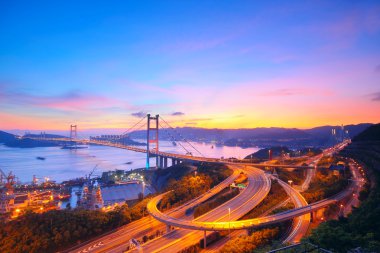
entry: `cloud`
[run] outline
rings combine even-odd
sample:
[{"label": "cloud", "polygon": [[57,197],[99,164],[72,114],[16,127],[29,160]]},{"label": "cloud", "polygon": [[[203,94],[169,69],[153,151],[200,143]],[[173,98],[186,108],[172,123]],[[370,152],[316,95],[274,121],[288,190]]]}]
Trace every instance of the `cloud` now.
[{"label": "cloud", "polygon": [[380,92],[376,92],[369,95],[370,96],[372,101],[380,101]]},{"label": "cloud", "polygon": [[10,88],[0,84],[0,102],[9,105],[27,108],[43,108],[53,110],[70,112],[75,111],[97,111],[103,109],[120,107],[129,109],[133,108],[125,102],[116,99],[107,97],[100,95],[88,93],[84,93],[76,90],[73,90],[59,94],[49,94],[49,95],[9,89]]},{"label": "cloud", "polygon": [[376,66],[374,70],[375,70],[376,73],[380,73],[380,64]]},{"label": "cloud", "polygon": [[185,115],[185,113],[177,111],[178,112],[174,112],[170,115],[173,116],[181,116]]},{"label": "cloud", "polygon": [[131,113],[131,116],[139,118],[142,118],[146,116],[146,112],[142,111],[137,112]]},{"label": "cloud", "polygon": [[279,89],[263,93],[261,94],[264,96],[289,96],[302,95],[306,95],[310,93],[304,89],[296,88],[285,88],[283,89]]}]

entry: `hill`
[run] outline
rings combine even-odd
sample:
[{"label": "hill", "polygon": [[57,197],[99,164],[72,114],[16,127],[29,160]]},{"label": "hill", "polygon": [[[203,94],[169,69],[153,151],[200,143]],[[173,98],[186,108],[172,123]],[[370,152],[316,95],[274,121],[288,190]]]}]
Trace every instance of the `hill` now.
[{"label": "hill", "polygon": [[[323,147],[330,146],[336,143],[341,136],[348,137],[353,137],[373,124],[364,123],[362,124],[345,126],[343,132],[341,126],[324,126],[307,129],[287,128],[272,127],[268,128],[236,129],[211,129],[188,127],[168,129],[159,129],[159,135],[161,140],[173,140],[171,139],[181,140],[186,139],[190,141],[209,142],[213,142],[219,145],[249,147],[256,147],[287,146],[291,148],[310,147],[310,146]],[[146,132],[143,130],[130,133],[131,138],[146,138]],[[332,129],[335,129],[336,135],[332,137]],[[348,134],[345,133],[347,129]]]},{"label": "hill", "polygon": [[345,157],[352,158],[360,164],[363,168],[368,181],[363,188],[359,195],[359,200],[362,202],[358,208],[354,208],[351,214],[346,218],[341,218],[338,220],[332,220],[321,224],[317,229],[313,230],[308,240],[321,247],[336,252],[380,252],[380,218],[380,147],[380,123],[369,127],[361,133],[354,137],[352,142],[339,154]]},{"label": "hill", "polygon": [[268,159],[269,157],[269,149],[272,153],[272,157],[277,157],[281,155],[281,154],[292,153],[292,152],[289,148],[280,146],[278,146],[274,147],[261,149],[258,151],[244,158],[246,159],[250,159],[254,158],[261,159]]},{"label": "hill", "polygon": [[355,136],[353,139],[354,142],[365,141],[380,141],[380,124],[376,124],[376,125],[369,126],[366,130]]},{"label": "hill", "polygon": [[[39,140],[27,139],[29,138],[21,139],[17,138],[16,135],[11,134],[3,131],[0,131],[0,142],[9,147],[27,148],[40,147],[47,147],[58,146],[58,143],[49,141]],[[37,137],[41,135],[29,135],[31,134],[25,136],[30,137]],[[57,135],[50,135],[46,134],[46,137],[54,137]]]},{"label": "hill", "polygon": [[13,141],[16,139],[16,136],[12,134],[2,131],[0,131],[0,143],[4,143],[8,142]]}]

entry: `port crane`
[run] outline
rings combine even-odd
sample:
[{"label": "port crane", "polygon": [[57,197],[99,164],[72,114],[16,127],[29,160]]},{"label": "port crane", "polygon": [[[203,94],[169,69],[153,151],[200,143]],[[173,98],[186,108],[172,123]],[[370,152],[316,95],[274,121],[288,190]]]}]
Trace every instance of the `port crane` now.
[{"label": "port crane", "polygon": [[11,208],[14,204],[14,195],[13,186],[15,183],[15,175],[12,174],[12,172],[9,172],[7,176],[0,168],[0,213],[5,213],[10,212]]},{"label": "port crane", "polygon": [[0,187],[3,188],[5,187],[8,193],[9,192],[13,192],[13,186],[15,183],[16,176],[11,172],[7,173],[9,174],[7,176],[1,168],[0,171]]}]

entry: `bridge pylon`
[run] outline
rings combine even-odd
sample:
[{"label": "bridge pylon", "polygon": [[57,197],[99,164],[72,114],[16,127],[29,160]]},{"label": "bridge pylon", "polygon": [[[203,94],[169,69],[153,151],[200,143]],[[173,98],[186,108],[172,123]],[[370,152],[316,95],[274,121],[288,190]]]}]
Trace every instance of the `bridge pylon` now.
[{"label": "bridge pylon", "polygon": [[77,125],[70,125],[70,139],[77,139]]},{"label": "bridge pylon", "polygon": [[[156,166],[158,166],[159,162],[158,151],[159,153],[159,132],[158,134],[159,126],[159,115],[157,114],[156,116],[152,116],[149,114],[147,114],[147,146],[146,169],[150,169],[150,146],[152,143],[155,147],[156,159]],[[151,131],[152,131],[154,135],[152,137],[151,135]],[[151,121],[155,121],[154,122],[151,126]]]}]

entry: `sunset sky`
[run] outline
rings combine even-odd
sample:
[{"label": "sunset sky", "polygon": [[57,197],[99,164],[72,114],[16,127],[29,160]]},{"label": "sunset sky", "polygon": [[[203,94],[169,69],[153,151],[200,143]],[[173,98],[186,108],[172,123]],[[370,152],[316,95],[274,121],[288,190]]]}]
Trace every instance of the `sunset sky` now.
[{"label": "sunset sky", "polygon": [[101,1],[91,1],[79,3],[73,1],[0,1],[0,129],[61,130],[76,122],[81,129],[100,128],[128,128],[146,113],[159,114],[174,125],[212,128],[289,127],[305,128],[323,125],[335,125],[366,122],[380,123],[380,1],[285,1],[261,1],[214,1]]}]

